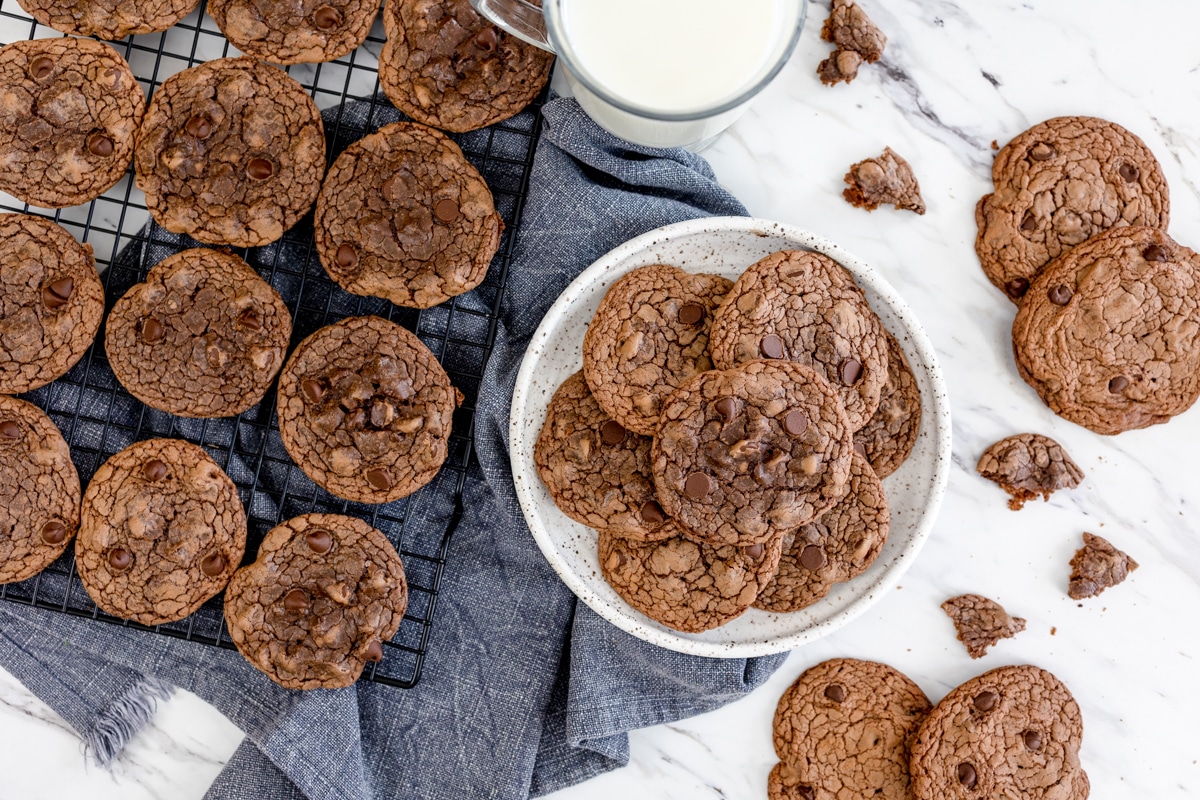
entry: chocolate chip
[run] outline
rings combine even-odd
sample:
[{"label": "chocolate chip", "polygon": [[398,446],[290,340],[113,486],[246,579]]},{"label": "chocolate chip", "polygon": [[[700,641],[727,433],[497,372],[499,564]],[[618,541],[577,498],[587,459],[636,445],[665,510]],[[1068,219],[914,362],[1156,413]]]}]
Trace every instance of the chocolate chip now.
[{"label": "chocolate chip", "polygon": [[62,523],[56,520],[51,520],[43,525],[41,529],[41,538],[45,543],[53,545],[61,544],[67,537],[68,531],[66,526]]},{"label": "chocolate chip", "polygon": [[370,421],[372,426],[378,429],[383,429],[389,426],[395,415],[395,409],[391,404],[384,401],[375,401],[370,408]]},{"label": "chocolate chip", "polygon": [[283,599],[283,606],[285,610],[294,612],[307,610],[311,605],[311,601],[309,595],[302,589],[295,588],[287,592]]},{"label": "chocolate chip", "polygon": [[689,303],[682,306],[678,312],[678,319],[681,324],[692,326],[699,324],[703,319],[705,314],[704,307],[698,304],[693,303]]},{"label": "chocolate chip", "polygon": [[960,783],[968,789],[973,789],[977,783],[977,774],[973,765],[969,763],[963,762],[958,765],[957,770],[957,777]]},{"label": "chocolate chip", "polygon": [[1168,262],[1170,259],[1170,255],[1166,248],[1158,245],[1152,245],[1143,250],[1143,257],[1146,261],[1163,262]]},{"label": "chocolate chip", "polygon": [[616,445],[622,443],[625,439],[627,435],[626,429],[618,422],[614,420],[608,420],[601,427],[601,438],[604,443],[610,445]]},{"label": "chocolate chip", "polygon": [[706,475],[695,471],[686,478],[684,490],[686,495],[692,499],[701,500],[707,497],[712,489],[712,480]]},{"label": "chocolate chip", "polygon": [[313,21],[315,26],[321,30],[330,30],[341,25],[343,21],[342,14],[336,9],[328,5],[321,5],[316,8],[313,13]]},{"label": "chocolate chip", "polygon": [[854,450],[861,456],[865,458],[867,457],[867,452],[864,444],[860,441],[855,440],[853,444]]},{"label": "chocolate chip", "polygon": [[811,571],[816,571],[825,565],[827,561],[825,553],[821,547],[817,545],[811,544],[804,547],[801,553],[799,560],[802,566]]},{"label": "chocolate chip", "polygon": [[1014,299],[1018,299],[1024,296],[1027,292],[1030,286],[1029,281],[1022,277],[1016,277],[1007,282],[1006,287],[1007,294]]},{"label": "chocolate chip", "polygon": [[86,147],[90,153],[96,156],[106,158],[111,156],[116,148],[112,139],[103,133],[96,132],[91,134],[86,141]]},{"label": "chocolate chip", "polygon": [[1036,161],[1046,161],[1052,159],[1057,154],[1054,147],[1045,143],[1038,143],[1031,148],[1029,152],[1030,157]]},{"label": "chocolate chip", "polygon": [[764,336],[760,342],[760,351],[764,357],[771,359],[779,359],[783,357],[784,353],[784,345],[782,340],[779,336],[773,335]]},{"label": "chocolate chip", "polygon": [[1123,163],[1118,170],[1120,175],[1127,183],[1133,183],[1137,181],[1140,175],[1139,169],[1134,165],[1127,163]]},{"label": "chocolate chip", "polygon": [[984,712],[991,711],[996,705],[999,698],[996,692],[990,690],[986,690],[976,695],[973,701],[974,708],[979,711]]},{"label": "chocolate chip", "polygon": [[309,548],[314,552],[320,554],[324,554],[329,552],[332,546],[332,536],[328,531],[321,529],[310,530],[306,535],[306,542]]},{"label": "chocolate chip", "polygon": [[658,502],[651,500],[643,504],[640,510],[641,517],[645,522],[656,525],[665,522],[666,518],[665,513]]},{"label": "chocolate chip", "polygon": [[265,158],[252,158],[247,165],[246,172],[247,176],[253,180],[260,181],[264,181],[268,179],[273,175],[275,167],[271,161]]},{"label": "chocolate chip", "polygon": [[141,337],[143,342],[147,344],[153,344],[161,340],[164,335],[164,326],[159,321],[152,317],[143,321],[141,328]]},{"label": "chocolate chip", "polygon": [[436,203],[434,209],[434,213],[438,220],[444,223],[450,223],[457,219],[460,213],[459,205],[455,201],[445,198]]},{"label": "chocolate chip", "polygon": [[725,397],[717,400],[714,405],[715,410],[727,421],[732,420],[736,414],[737,410],[737,405],[735,400],[729,397]]},{"label": "chocolate chip", "polygon": [[809,419],[806,413],[801,410],[796,409],[788,412],[784,419],[783,429],[791,436],[796,437],[801,435],[807,430],[809,423]]},{"label": "chocolate chip", "polygon": [[107,559],[110,566],[117,571],[123,571],[127,569],[131,566],[133,560],[132,555],[129,551],[123,548],[118,547],[109,551]]},{"label": "chocolate chip", "polygon": [[762,558],[765,549],[762,544],[756,544],[745,549],[745,552],[748,557],[754,560],[758,560]]},{"label": "chocolate chip", "polygon": [[263,327],[262,321],[256,310],[252,308],[247,308],[241,312],[237,319],[236,325],[244,330],[255,331],[261,331]]},{"label": "chocolate chip", "polygon": [[474,38],[474,43],[477,47],[491,54],[497,50],[499,43],[499,36],[497,30],[493,27],[489,27],[479,32]]},{"label": "chocolate chip", "polygon": [[374,468],[366,471],[366,478],[369,484],[375,489],[379,491],[387,491],[391,489],[393,485],[392,477],[387,470],[380,468]]},{"label": "chocolate chip", "polygon": [[1038,732],[1031,730],[1026,730],[1023,734],[1024,743],[1027,749],[1033,751],[1039,750],[1042,745],[1042,737]]},{"label": "chocolate chip", "polygon": [[801,800],[816,800],[815,790],[810,786],[806,785],[802,785],[795,788]]},{"label": "chocolate chip", "polygon": [[228,565],[225,556],[219,552],[213,552],[206,556],[201,562],[201,571],[206,575],[210,577],[216,577],[222,574]]},{"label": "chocolate chip", "polygon": [[1109,380],[1108,387],[1109,392],[1115,394],[1122,392],[1129,386],[1129,380],[1124,376],[1117,376]]},{"label": "chocolate chip", "polygon": [[304,379],[301,383],[301,390],[307,400],[311,403],[319,403],[326,393],[326,388],[323,382],[319,380],[309,379]]},{"label": "chocolate chip", "polygon": [[343,243],[337,249],[335,258],[338,266],[346,269],[354,267],[358,262],[358,255],[355,247],[348,243]]},{"label": "chocolate chip", "polygon": [[42,289],[42,297],[43,303],[48,310],[56,310],[68,302],[73,292],[74,282],[72,278],[66,277],[49,283]]},{"label": "chocolate chip", "polygon": [[212,134],[212,121],[205,115],[195,115],[188,120],[185,125],[185,130],[188,135],[199,140],[205,140]]},{"label": "chocolate chip", "polygon": [[854,359],[848,359],[843,361],[839,368],[839,375],[843,384],[847,386],[852,386],[858,382],[862,375],[862,367],[861,363]]},{"label": "chocolate chip", "polygon": [[41,80],[50,76],[54,70],[54,62],[51,57],[43,55],[33,60],[29,67],[29,73],[32,78],[36,80]]},{"label": "chocolate chip", "polygon": [[1020,225],[1020,230],[1027,233],[1036,230],[1037,226],[1037,222],[1032,212],[1027,211],[1024,216]]},{"label": "chocolate chip", "polygon": [[829,684],[824,691],[824,697],[836,703],[840,703],[844,702],[846,695],[844,687],[838,684]]},{"label": "chocolate chip", "polygon": [[1059,284],[1053,287],[1048,290],[1048,297],[1051,302],[1060,306],[1064,306],[1068,304],[1073,296],[1073,292],[1067,286]]},{"label": "chocolate chip", "polygon": [[7,439],[14,440],[21,437],[21,427],[14,421],[9,420],[0,424],[0,437]]},{"label": "chocolate chip", "polygon": [[150,482],[157,482],[166,478],[169,471],[167,465],[162,461],[158,459],[152,459],[144,464],[142,469],[143,477]]},{"label": "chocolate chip", "polygon": [[365,660],[372,662],[381,662],[384,656],[382,644],[379,640],[372,640],[368,645],[364,653]]}]

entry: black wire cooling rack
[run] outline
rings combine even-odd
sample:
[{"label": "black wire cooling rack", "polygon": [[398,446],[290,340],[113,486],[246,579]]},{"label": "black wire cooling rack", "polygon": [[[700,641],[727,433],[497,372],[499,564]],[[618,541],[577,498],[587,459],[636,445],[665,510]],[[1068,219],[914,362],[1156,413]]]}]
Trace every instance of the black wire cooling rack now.
[{"label": "black wire cooling rack", "polygon": [[[247,511],[249,530],[246,562],[251,561],[265,533],[281,521],[308,512],[344,513],[362,518],[382,531],[401,553],[409,583],[409,607],[397,635],[385,648],[384,661],[369,665],[362,679],[408,689],[420,680],[449,542],[462,512],[462,490],[473,455],[474,409],[482,374],[493,345],[498,313],[540,129],[542,96],[525,111],[500,125],[453,137],[485,177],[507,228],[485,282],[474,292],[422,312],[348,294],[330,281],[313,251],[311,212],[277,244],[238,252],[278,290],[294,316],[293,346],[318,328],[348,316],[377,314],[410,328],[432,349],[466,399],[454,417],[449,456],[437,479],[408,498],[378,507],[342,501],[315,485],[286,455],[278,433],[274,389],[255,407],[233,419],[187,420],[145,407],[118,384],[105,358],[102,328],[92,348],[66,376],[22,397],[44,409],[64,433],[84,487],[104,460],[134,442],[153,437],[177,437],[202,445],[234,480]],[[142,193],[133,186],[132,168],[113,188],[91,203],[51,212],[29,207],[0,192],[0,211],[47,215],[93,247],[105,286],[107,309],[162,258],[198,243],[150,224]],[[332,63],[292,66],[286,71],[308,90],[324,113],[330,162],[349,144],[384,124],[403,118],[379,93],[376,64],[384,40],[378,20],[365,45]],[[0,586],[0,599],[232,650],[224,625],[220,595],[185,620],[151,628],[100,613],[76,577],[72,548],[50,568],[28,581]],[[170,75],[208,60],[240,54],[220,33],[201,2],[198,9],[170,30],[108,43],[126,58],[149,97]],[[34,22],[13,0],[0,0],[0,42],[60,36],[58,32]]]}]

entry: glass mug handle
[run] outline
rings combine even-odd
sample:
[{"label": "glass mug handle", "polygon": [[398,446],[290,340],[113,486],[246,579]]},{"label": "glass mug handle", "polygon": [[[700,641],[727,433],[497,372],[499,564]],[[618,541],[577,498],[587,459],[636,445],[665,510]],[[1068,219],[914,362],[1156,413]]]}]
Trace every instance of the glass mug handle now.
[{"label": "glass mug handle", "polygon": [[555,52],[548,38],[546,24],[541,8],[525,0],[470,0],[472,6],[484,17],[511,34],[546,51]]}]

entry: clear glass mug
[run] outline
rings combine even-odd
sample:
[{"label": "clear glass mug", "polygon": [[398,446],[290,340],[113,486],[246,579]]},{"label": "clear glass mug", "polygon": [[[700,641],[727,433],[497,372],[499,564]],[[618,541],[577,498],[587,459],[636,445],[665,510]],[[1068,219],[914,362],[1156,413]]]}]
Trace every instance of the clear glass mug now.
[{"label": "clear glass mug", "polygon": [[[584,66],[569,35],[563,9],[573,0],[544,0],[542,9],[526,0],[469,0],[479,13],[512,35],[558,55],[559,66],[580,105],[602,127],[628,141],[652,147],[687,146],[697,150],[707,144],[739,118],[753,99],[780,71],[794,49],[805,21],[808,0],[775,0],[759,7],[771,6],[773,41],[756,72],[732,94],[692,108],[661,108],[620,96],[609,88]],[[710,53],[718,66],[723,53],[718,51]],[[687,31],[673,30],[664,33],[674,36],[684,35]],[[742,0],[722,0],[732,4],[740,4]],[[643,0],[643,4],[653,4],[656,0]]]}]

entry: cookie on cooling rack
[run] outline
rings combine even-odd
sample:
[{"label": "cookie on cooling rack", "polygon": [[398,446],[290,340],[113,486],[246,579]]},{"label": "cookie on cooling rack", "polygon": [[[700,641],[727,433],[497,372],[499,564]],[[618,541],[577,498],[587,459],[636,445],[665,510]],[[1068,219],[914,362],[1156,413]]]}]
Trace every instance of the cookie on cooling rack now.
[{"label": "cookie on cooling rack", "polygon": [[227,39],[243,53],[271,63],[290,64],[333,61],[353,51],[365,41],[379,9],[377,0],[312,0],[302,3],[282,3],[271,0],[209,0],[207,10]]}]

